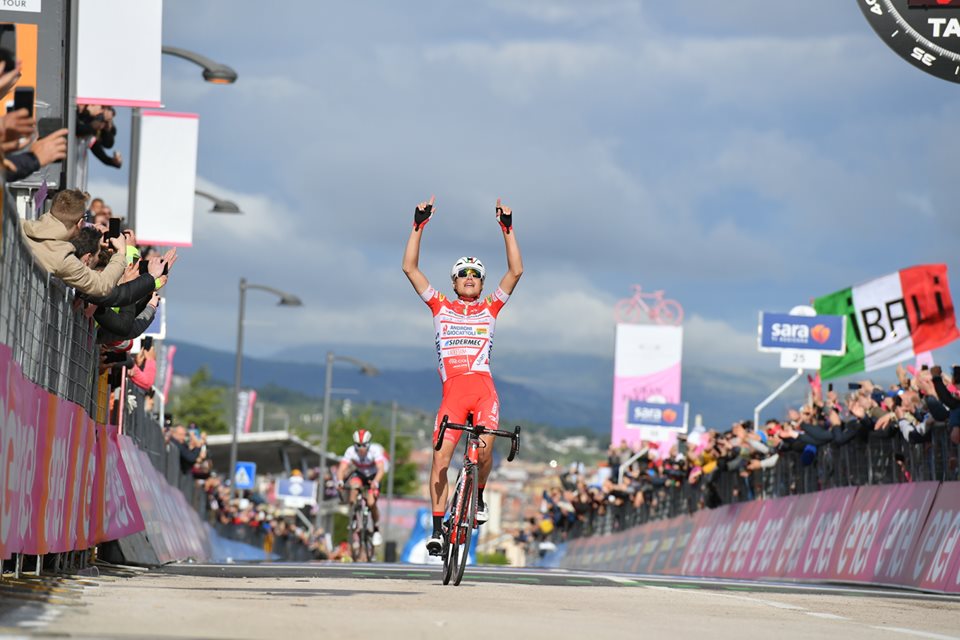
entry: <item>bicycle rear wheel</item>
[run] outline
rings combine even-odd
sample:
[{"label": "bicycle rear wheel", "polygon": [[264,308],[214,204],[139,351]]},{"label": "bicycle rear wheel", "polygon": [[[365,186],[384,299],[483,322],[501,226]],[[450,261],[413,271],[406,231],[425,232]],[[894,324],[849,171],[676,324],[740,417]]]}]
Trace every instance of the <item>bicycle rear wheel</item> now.
[{"label": "bicycle rear wheel", "polygon": [[467,562],[472,539],[473,529],[476,523],[477,499],[478,494],[476,477],[477,473],[476,467],[471,467],[465,477],[462,505],[458,529],[458,537],[461,541],[459,550],[460,556],[455,578],[454,585],[458,586],[462,579]]},{"label": "bicycle rear wheel", "polygon": [[645,309],[633,299],[622,299],[615,304],[614,314],[616,323],[635,324],[642,323],[647,319],[648,315]]}]

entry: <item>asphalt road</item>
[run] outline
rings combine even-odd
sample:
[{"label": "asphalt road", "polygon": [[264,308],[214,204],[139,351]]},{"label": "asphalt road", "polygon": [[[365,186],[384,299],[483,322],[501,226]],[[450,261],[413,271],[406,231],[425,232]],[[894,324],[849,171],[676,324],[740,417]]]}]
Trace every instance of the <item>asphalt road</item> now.
[{"label": "asphalt road", "polygon": [[[833,635],[854,639],[907,638],[960,639],[960,599],[888,590],[652,578],[609,574],[468,567],[462,586],[442,586],[438,570],[398,565],[263,564],[259,565],[177,565],[154,571],[108,569],[102,575],[76,580],[48,581],[51,591],[44,600],[39,590],[20,594],[33,599],[2,598],[0,608],[0,639],[27,635],[85,638],[260,638],[301,637],[370,638],[577,638],[664,634],[672,638],[773,638],[777,640]],[[17,594],[17,587],[9,585],[0,595]]]}]

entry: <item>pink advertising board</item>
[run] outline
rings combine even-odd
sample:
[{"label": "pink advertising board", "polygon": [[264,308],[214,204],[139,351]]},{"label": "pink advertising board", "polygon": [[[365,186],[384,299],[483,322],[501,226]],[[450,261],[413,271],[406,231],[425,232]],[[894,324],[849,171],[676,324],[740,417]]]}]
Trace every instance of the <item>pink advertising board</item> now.
[{"label": "pink advertising board", "polygon": [[832,579],[847,582],[857,582],[870,584],[911,585],[908,576],[908,559],[912,550],[919,540],[926,516],[929,512],[940,485],[937,481],[884,486],[869,486],[859,488],[848,519],[838,541],[832,561]]},{"label": "pink advertising board", "polygon": [[904,576],[908,584],[927,590],[960,593],[960,482],[946,482],[941,484],[928,515],[919,539],[908,562]]},{"label": "pink advertising board", "polygon": [[644,433],[644,428],[628,425],[628,405],[630,401],[680,403],[682,347],[683,329],[675,326],[626,324],[617,324],[616,334],[612,412],[611,442],[617,446],[624,441],[633,446],[645,439],[651,439],[652,433]]},{"label": "pink advertising board", "polygon": [[96,424],[79,406],[56,397],[25,378],[7,346],[0,344],[0,558],[9,558],[13,553],[43,554],[89,548],[94,544],[134,533],[144,527],[132,495],[129,477],[120,461],[116,444],[109,445],[106,428]]}]

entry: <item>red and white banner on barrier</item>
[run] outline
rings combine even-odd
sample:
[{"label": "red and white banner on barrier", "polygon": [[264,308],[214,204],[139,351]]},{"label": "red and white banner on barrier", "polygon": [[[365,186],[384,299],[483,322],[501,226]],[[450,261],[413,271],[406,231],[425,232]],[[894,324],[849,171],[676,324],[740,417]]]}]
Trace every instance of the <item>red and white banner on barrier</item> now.
[{"label": "red and white banner on barrier", "polygon": [[738,504],[649,524],[612,535],[579,539],[568,543],[560,565],[565,568],[616,571],[644,574],[821,582],[845,582],[908,587],[930,591],[960,593],[960,483],[919,483],[834,489],[810,494]]},{"label": "red and white banner on barrier", "polygon": [[26,379],[7,346],[0,344],[0,558],[5,559],[15,553],[42,554],[84,549],[103,541],[116,539],[143,530],[143,522],[126,469],[121,461],[116,429],[97,424],[78,406],[57,397]]}]

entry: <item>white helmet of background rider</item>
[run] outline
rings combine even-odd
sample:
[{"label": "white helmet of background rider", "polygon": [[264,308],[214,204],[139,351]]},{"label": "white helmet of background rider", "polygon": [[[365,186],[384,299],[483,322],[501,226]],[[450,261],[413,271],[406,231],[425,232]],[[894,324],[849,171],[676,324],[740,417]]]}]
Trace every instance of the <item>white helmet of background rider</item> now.
[{"label": "white helmet of background rider", "polygon": [[482,262],[478,258],[465,256],[458,259],[453,266],[451,272],[451,279],[455,281],[459,272],[463,269],[470,268],[477,270],[479,272],[481,281],[485,279],[485,268]]},{"label": "white helmet of background rider", "polygon": [[372,440],[372,434],[369,430],[361,429],[353,432],[353,443],[358,448],[369,446]]}]

